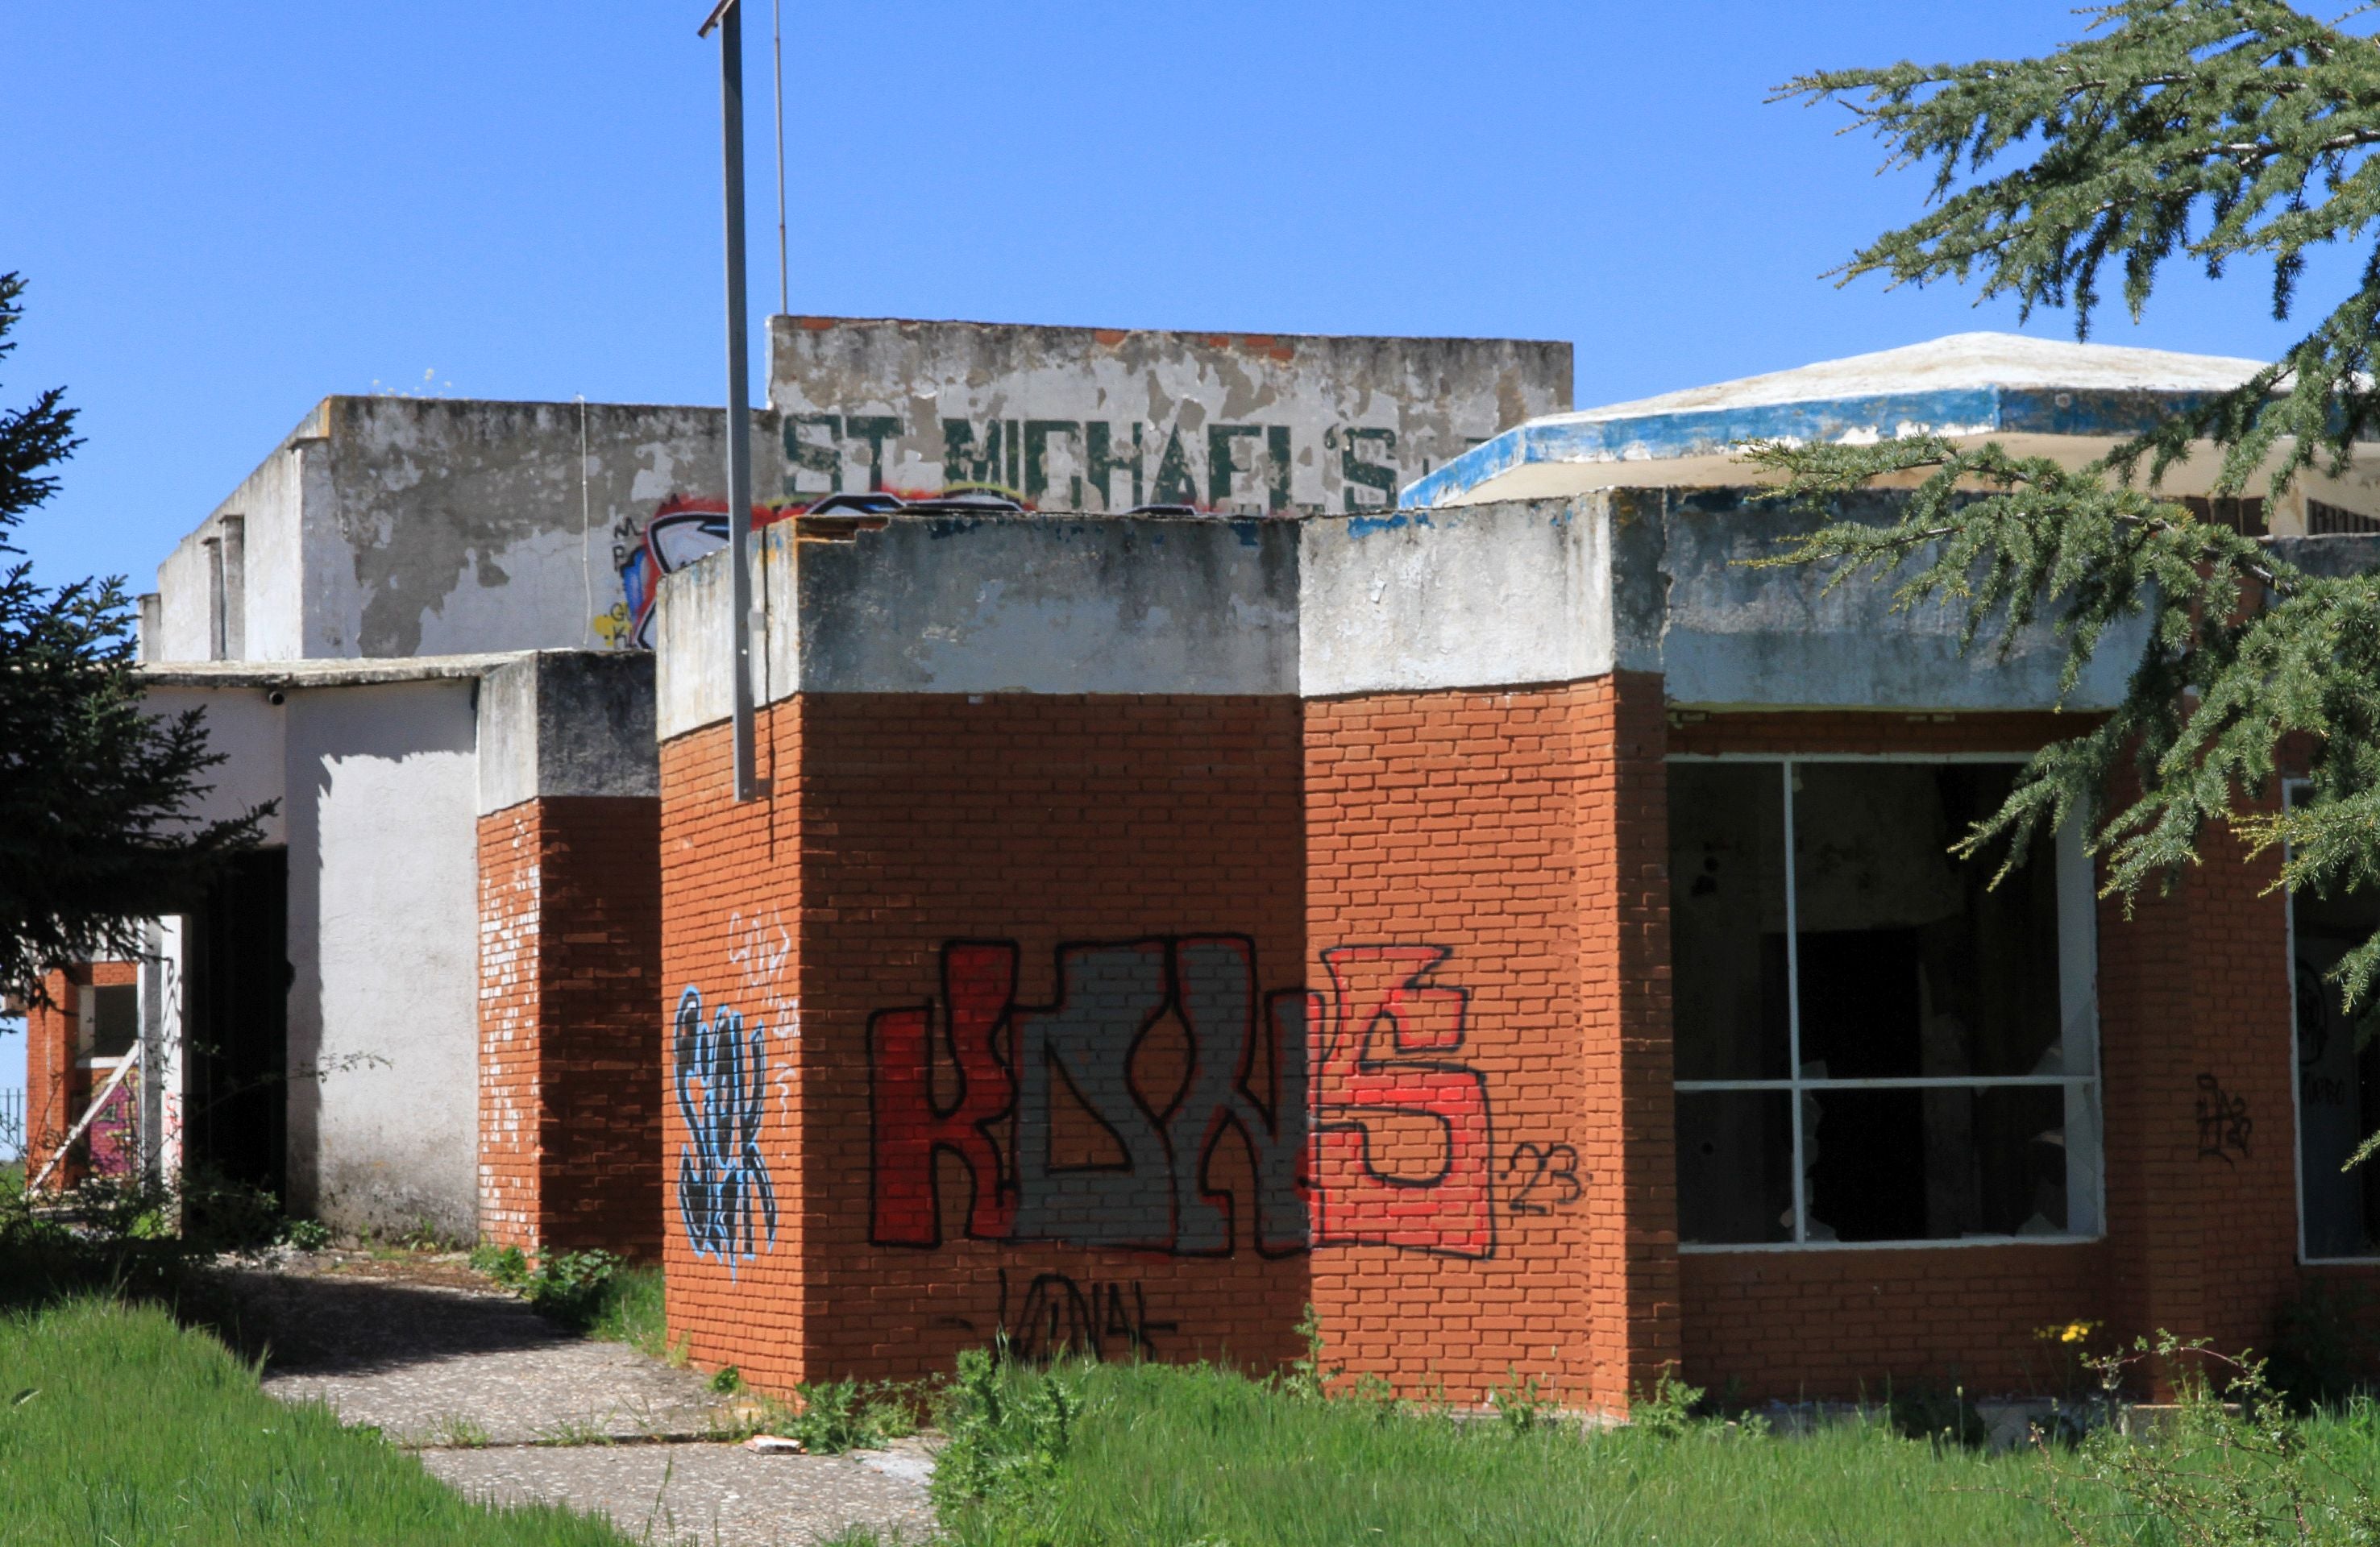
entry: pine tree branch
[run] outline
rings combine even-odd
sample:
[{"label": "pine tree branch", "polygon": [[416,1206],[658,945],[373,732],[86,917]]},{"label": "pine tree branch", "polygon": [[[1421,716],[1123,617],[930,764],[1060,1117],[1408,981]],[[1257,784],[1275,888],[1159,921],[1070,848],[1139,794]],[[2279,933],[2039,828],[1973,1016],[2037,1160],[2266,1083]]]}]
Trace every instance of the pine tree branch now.
[{"label": "pine tree branch", "polygon": [[[138,954],[138,920],[188,905],[228,858],[256,844],[269,805],[219,819],[192,815],[211,789],[205,775],[225,759],[210,749],[199,710],[162,719],[147,707],[137,678],[130,601],[120,579],[78,580],[52,589],[34,581],[30,563],[20,559],[0,573],[0,982],[40,1000],[42,973],[61,962]],[[55,467],[79,445],[62,391],[53,388],[18,411],[0,413],[0,552],[19,552],[12,538],[23,517],[56,491]],[[14,350],[10,334],[22,319],[20,277],[0,272],[0,360]]]},{"label": "pine tree branch", "polygon": [[[1858,574],[1891,577],[1896,607],[1936,601],[1963,607],[1962,647],[1994,636],[2005,653],[2022,631],[2046,622],[2063,641],[2059,703],[2119,629],[2141,639],[2118,705],[2085,732],[2046,747],[2030,761],[2004,806],[1961,840],[1971,855],[2080,815],[2111,894],[2125,900],[2199,863],[2210,824],[2228,827],[2255,852],[2280,852],[2279,885],[2324,895],[2380,882],[2380,577],[2310,575],[2152,492],[2168,471],[2210,443],[2223,457],[2212,491],[2233,495],[2261,476],[2276,502],[2312,467],[2342,474],[2380,435],[2380,65],[2366,4],[2326,24],[2276,0],[2121,0],[2088,12],[2085,36],[2039,58],[1815,72],[1780,86],[1775,99],[1839,103],[1887,146],[1886,167],[1930,170],[1928,209],[1915,221],[1858,248],[1834,277],[1882,276],[1889,284],[1973,284],[1980,296],[2070,308],[2085,338],[2107,274],[2119,274],[2127,310],[2142,316],[2168,261],[2183,258],[2220,279],[2243,256],[2270,260],[2273,315],[2290,316],[2313,250],[2345,244],[2365,251],[2358,281],[2287,353],[2234,389],[2182,407],[2085,469],[1930,439],[1859,448],[1756,446],[1752,454],[1814,524],[1771,562],[1828,567],[1829,586]],[[1849,519],[1849,500],[1881,477],[1919,479],[1889,520]],[[2380,985],[2380,935],[2347,956],[2337,974],[2351,1006]],[[2306,780],[2306,799],[2284,806],[2276,793],[2283,772]]]}]

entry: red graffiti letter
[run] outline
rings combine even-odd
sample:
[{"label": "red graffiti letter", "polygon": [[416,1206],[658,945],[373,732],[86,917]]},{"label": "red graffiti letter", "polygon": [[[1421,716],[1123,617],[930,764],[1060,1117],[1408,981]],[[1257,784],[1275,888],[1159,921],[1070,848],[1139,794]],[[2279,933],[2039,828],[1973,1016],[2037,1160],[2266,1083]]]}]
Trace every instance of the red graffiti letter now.
[{"label": "red graffiti letter", "polygon": [[[1467,996],[1463,990],[1425,985],[1424,980],[1451,952],[1443,947],[1338,947],[1322,953],[1332,985],[1327,1021],[1317,995],[1312,1020],[1326,1030],[1317,1073],[1315,1139],[1315,1238],[1317,1244],[1381,1243],[1467,1257],[1488,1257],[1494,1251],[1491,1126],[1484,1077],[1462,1064],[1431,1060],[1427,1055],[1457,1053],[1464,1041]],[[1411,1130],[1416,1119],[1436,1129],[1427,1143],[1406,1138],[1398,1147],[1415,1152],[1401,1165],[1383,1167],[1375,1153],[1373,1123]],[[1409,1162],[1425,1148],[1438,1167],[1434,1175],[1421,1173]]]},{"label": "red graffiti letter", "polygon": [[873,1144],[872,1239],[876,1244],[934,1247],[941,1241],[935,1155],[944,1149],[957,1155],[969,1170],[974,1192],[966,1233],[976,1239],[1005,1239],[1010,1233],[1015,1204],[1014,1190],[987,1127],[1007,1114],[1014,1099],[1014,1082],[999,1047],[1007,1035],[1017,963],[1014,946],[953,943],[943,953],[947,1041],[960,1082],[957,1099],[946,1109],[933,1100],[931,1007],[878,1012],[869,1021]]}]

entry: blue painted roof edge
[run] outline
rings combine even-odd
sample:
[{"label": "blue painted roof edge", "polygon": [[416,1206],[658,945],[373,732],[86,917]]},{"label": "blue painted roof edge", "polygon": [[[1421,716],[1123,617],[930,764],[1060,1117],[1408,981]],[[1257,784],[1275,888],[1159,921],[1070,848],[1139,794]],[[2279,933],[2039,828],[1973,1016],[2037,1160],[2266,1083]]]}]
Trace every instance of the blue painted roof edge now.
[{"label": "blue painted roof edge", "polygon": [[1543,420],[1521,425],[1471,449],[1402,489],[1398,504],[1404,508],[1429,508],[1473,490],[1496,477],[1527,464],[1656,460],[1724,453],[1737,442],[1763,438],[1834,442],[1857,434],[1898,439],[1901,433],[1951,430],[2114,437],[2140,433],[2165,416],[2211,402],[2213,393],[2082,389],[1980,387],[1703,410],[1593,421]]}]

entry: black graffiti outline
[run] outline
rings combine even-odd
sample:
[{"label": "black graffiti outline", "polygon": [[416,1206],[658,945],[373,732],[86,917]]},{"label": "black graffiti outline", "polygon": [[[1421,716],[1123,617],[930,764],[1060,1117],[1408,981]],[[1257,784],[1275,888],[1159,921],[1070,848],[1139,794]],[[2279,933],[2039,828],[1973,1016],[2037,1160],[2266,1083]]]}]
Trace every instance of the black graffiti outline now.
[{"label": "black graffiti outline", "polygon": [[1108,1336],[1122,1336],[1132,1352],[1149,1359],[1158,1356],[1153,1334],[1179,1334],[1179,1322],[1156,1322],[1148,1318],[1145,1284],[1136,1279],[1129,1282],[1134,1305],[1128,1312],[1123,1301],[1124,1282],[1092,1279],[1087,1289],[1069,1274],[1053,1271],[1038,1273],[1028,1284],[1014,1324],[1009,1316],[1010,1272],[1004,1265],[997,1271],[999,1299],[995,1324],[1017,1358],[1038,1361],[1069,1350],[1104,1360]]},{"label": "black graffiti outline", "polygon": [[[1535,1157],[1536,1166],[1512,1195],[1508,1207],[1514,1215],[1550,1215],[1559,1208],[1566,1208],[1583,1200],[1585,1193],[1584,1179],[1577,1174],[1581,1157],[1575,1147],[1563,1142],[1543,1146],[1531,1141],[1517,1143],[1507,1157],[1507,1174],[1522,1170],[1526,1158]],[[1529,1202],[1530,1194],[1551,1180],[1566,1187],[1566,1195],[1557,1202]],[[1556,1159],[1567,1156],[1567,1166],[1554,1166]]]},{"label": "black graffiti outline", "polygon": [[2210,1071],[2198,1074],[2195,1110],[2198,1131],[2198,1158],[2217,1158],[2229,1166],[2235,1164],[2228,1151],[2235,1146],[2242,1156],[2251,1154],[2250,1137],[2253,1127],[2246,1097],[2227,1094],[2215,1073]]}]

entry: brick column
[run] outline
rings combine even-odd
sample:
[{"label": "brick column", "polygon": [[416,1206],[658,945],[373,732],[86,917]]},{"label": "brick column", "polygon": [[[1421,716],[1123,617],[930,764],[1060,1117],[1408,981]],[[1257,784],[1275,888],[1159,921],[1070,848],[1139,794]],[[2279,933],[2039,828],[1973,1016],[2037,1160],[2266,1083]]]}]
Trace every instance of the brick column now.
[{"label": "brick column", "polygon": [[[2275,856],[2245,863],[2240,843],[2227,831],[2209,830],[2201,859],[2168,894],[2143,893],[2128,921],[2119,903],[2102,904],[2100,990],[2108,1235],[2114,1270],[2109,1320],[2119,1335],[2167,1330],[2184,1336],[2209,1336],[2220,1351],[2270,1347],[2274,1316],[2297,1287],[2296,1152],[2291,1082],[2295,1076],[2285,900],[2277,892],[2263,896],[2278,873]],[[2203,1128],[2201,1115],[2219,1109],[2246,1116],[2244,1128],[2225,1119]]]},{"label": "brick column", "polygon": [[[42,981],[50,1004],[27,1006],[27,1084],[25,1106],[25,1178],[29,1181],[41,1171],[80,1111],[76,1097],[76,1050],[79,983],[67,971],[54,970],[44,974]],[[53,1176],[47,1186],[67,1185],[79,1178],[67,1175],[79,1168],[68,1166]]]},{"label": "brick column", "polygon": [[1649,1389],[1681,1357],[1668,864],[1667,727],[1661,679],[1654,673],[1620,673],[1587,685],[1581,707],[1577,751],[1581,770],[1578,864],[1584,1081],[1576,1094],[1577,1127],[1591,1176],[1585,1222],[1592,1401],[1609,1410],[1623,1411],[1633,1392]]},{"label": "brick column", "polygon": [[[1306,706],[1307,904],[1316,1115],[1314,1299],[1333,1363],[1471,1403],[1518,1375],[1538,1379],[1565,1405],[1616,1405],[1623,1396],[1629,1296],[1646,1297],[1625,1264],[1629,1142],[1622,1130],[1623,1023],[1617,984],[1665,946],[1623,901],[1621,811],[1638,812],[1647,793],[1633,756],[1623,773],[1613,755],[1611,685],[1597,681],[1564,687],[1404,692],[1313,701]],[[1625,852],[1644,844],[1631,816]],[[1657,875],[1666,833],[1651,837]]]},{"label": "brick column", "polygon": [[480,823],[481,919],[481,1234],[487,1240],[533,1251],[600,1249],[647,1261],[661,1251],[661,1045],[658,800],[644,797],[544,796],[482,816]]}]

